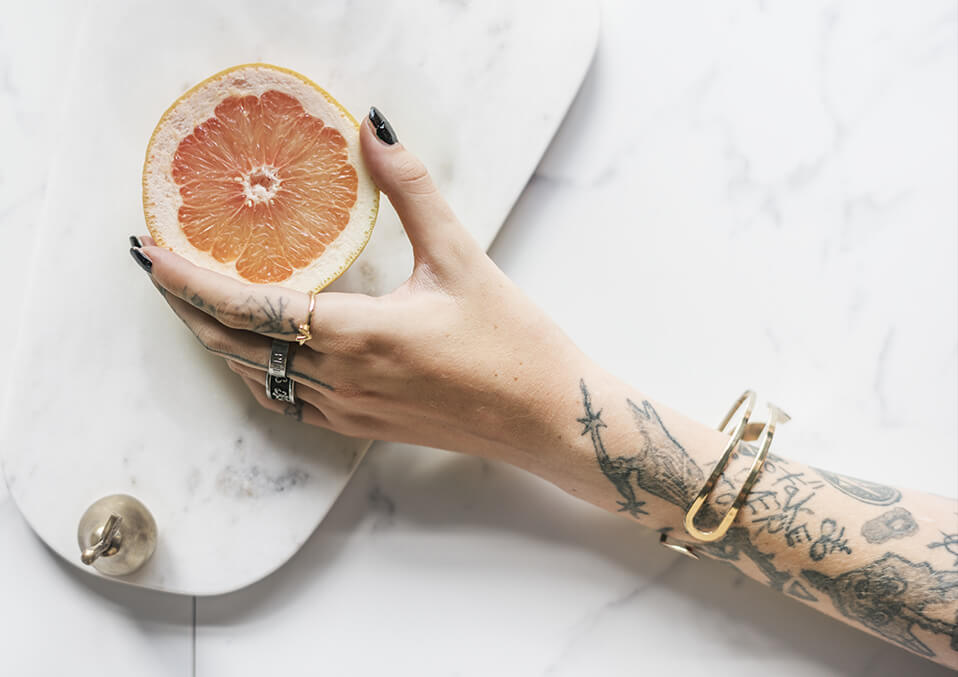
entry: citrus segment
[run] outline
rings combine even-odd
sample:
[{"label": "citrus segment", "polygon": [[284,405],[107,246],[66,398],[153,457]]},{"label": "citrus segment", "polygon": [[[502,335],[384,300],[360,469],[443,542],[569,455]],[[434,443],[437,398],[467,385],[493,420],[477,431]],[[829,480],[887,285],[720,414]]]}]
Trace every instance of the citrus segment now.
[{"label": "citrus segment", "polygon": [[320,288],[337,277],[360,252],[369,237],[378,207],[378,192],[362,165],[359,153],[358,126],[353,118],[322,89],[295,73],[263,64],[252,64],[221,72],[186,93],[163,115],[150,142],[144,173],[144,205],[148,227],[155,240],[198,263],[251,283],[281,284],[306,291]]}]

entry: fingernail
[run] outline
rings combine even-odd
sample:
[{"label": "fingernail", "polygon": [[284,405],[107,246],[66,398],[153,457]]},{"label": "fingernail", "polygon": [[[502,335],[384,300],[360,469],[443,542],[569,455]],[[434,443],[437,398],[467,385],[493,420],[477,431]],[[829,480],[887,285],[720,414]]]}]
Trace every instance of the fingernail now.
[{"label": "fingernail", "polygon": [[393,145],[399,141],[390,123],[381,112],[374,105],[369,112],[369,118],[376,132],[377,137],[387,145]]},{"label": "fingernail", "polygon": [[129,238],[130,245],[133,247],[138,248],[142,247],[143,245],[139,238],[132,234]]},{"label": "fingernail", "polygon": [[150,275],[152,272],[152,261],[137,247],[131,247],[130,250],[131,256],[140,267]]}]

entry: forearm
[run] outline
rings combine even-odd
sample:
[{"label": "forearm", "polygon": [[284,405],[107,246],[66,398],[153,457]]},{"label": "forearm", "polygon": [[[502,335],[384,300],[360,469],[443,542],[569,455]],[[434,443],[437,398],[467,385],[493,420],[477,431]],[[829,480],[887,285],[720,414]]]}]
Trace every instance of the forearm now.
[{"label": "forearm", "polygon": [[[729,438],[712,428],[691,420],[651,400],[599,370],[585,365],[581,375],[565,373],[547,417],[553,431],[534,463],[520,463],[574,495],[606,509],[628,515],[642,525],[669,533],[670,539],[688,543],[697,554],[728,561],[749,576],[830,615],[919,654],[953,667],[958,665],[958,501],[842,477],[783,458],[774,448],[736,521],[723,539],[713,544],[698,543],[686,535],[683,525],[685,511],[717,463]],[[731,463],[714,490],[701,524],[710,528],[709,517],[724,512],[741,487],[755,448],[742,444],[741,457]]]}]

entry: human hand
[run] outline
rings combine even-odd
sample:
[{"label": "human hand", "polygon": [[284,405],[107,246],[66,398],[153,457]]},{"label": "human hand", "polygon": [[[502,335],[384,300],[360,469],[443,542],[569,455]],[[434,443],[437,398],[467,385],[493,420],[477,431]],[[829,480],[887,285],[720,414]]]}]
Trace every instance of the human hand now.
[{"label": "human hand", "polygon": [[248,285],[196,266],[145,237],[142,248],[132,252],[150,273],[169,304],[207,350],[224,357],[264,408],[297,416],[301,421],[350,436],[408,442],[508,460],[527,467],[534,463],[534,451],[549,437],[554,393],[568,391],[585,359],[568,338],[506,278],[462,226],[436,188],[422,163],[400,144],[381,141],[368,117],[361,126],[361,145],[366,166],[399,215],[414,250],[414,268],[406,283],[383,297],[327,292],[318,293],[311,324],[312,339],[292,352],[288,373],[296,383],[296,406],[270,400],[265,395],[266,369],[272,337],[292,341],[307,315],[309,296],[280,287]]}]

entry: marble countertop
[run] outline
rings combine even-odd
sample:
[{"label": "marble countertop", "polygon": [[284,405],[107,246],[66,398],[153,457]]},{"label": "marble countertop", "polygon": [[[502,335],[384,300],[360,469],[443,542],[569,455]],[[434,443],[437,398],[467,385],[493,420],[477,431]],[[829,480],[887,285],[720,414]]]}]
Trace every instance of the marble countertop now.
[{"label": "marble countertop", "polygon": [[[746,384],[786,407],[793,418],[775,443],[803,462],[952,496],[958,495],[958,77],[958,11],[954,2],[765,3],[639,3],[603,0],[599,49],[583,87],[543,160],[491,248],[492,257],[600,363],[657,398],[701,420],[714,420]],[[46,550],[29,531],[1,486],[0,673],[96,675],[107,638],[111,660],[136,675],[372,674],[628,675],[657,671],[682,675],[707,666],[710,674],[945,675],[946,671],[805,608],[715,562],[692,562],[659,548],[654,535],[507,466],[403,445],[376,443],[326,520],[289,564],[259,583],[231,595],[196,599],[125,588],[78,573]],[[0,30],[0,226],[1,349],[10,355],[54,138],[56,104],[80,3],[39,0],[27,4],[4,2]],[[731,332],[726,308],[744,293],[751,301]]]}]

